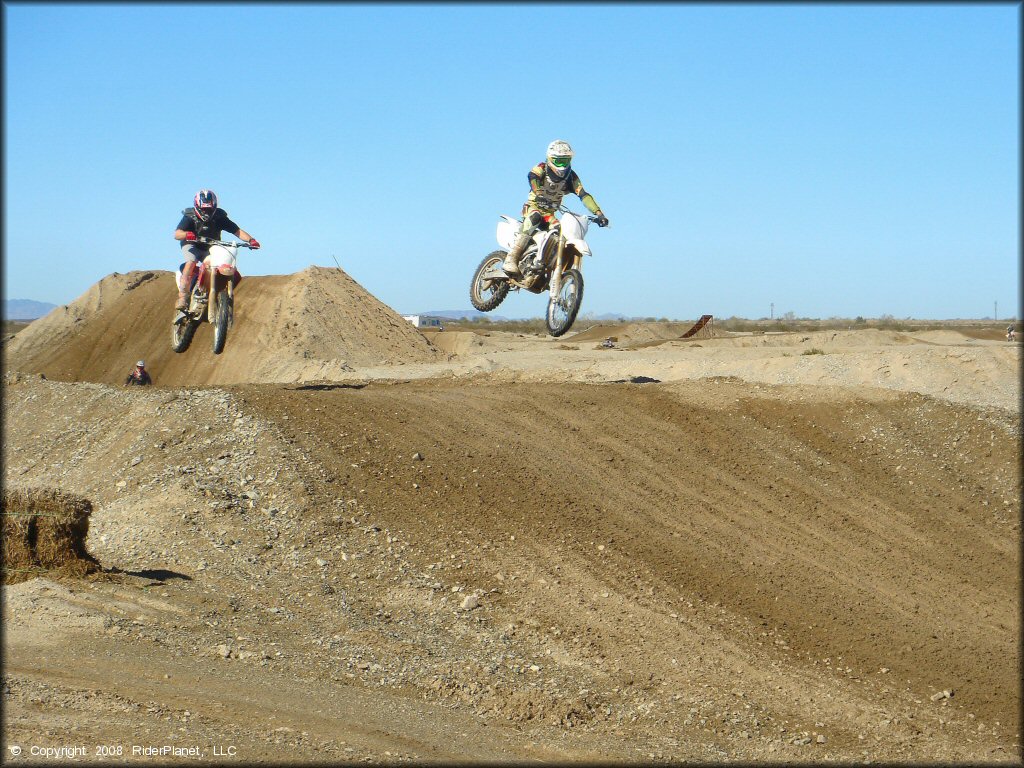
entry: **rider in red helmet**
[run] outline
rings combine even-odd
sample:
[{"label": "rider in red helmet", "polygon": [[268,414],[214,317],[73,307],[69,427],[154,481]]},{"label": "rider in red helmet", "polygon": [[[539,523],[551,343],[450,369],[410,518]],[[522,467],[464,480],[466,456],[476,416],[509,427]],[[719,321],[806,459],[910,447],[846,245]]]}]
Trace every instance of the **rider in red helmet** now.
[{"label": "rider in red helmet", "polygon": [[129,374],[125,382],[125,386],[134,385],[139,385],[143,386],[152,384],[151,376],[145,368],[145,364],[144,360],[139,360],[134,368]]},{"label": "rider in red helmet", "polygon": [[193,207],[184,210],[182,218],[173,235],[175,239],[182,242],[182,253],[185,259],[176,310],[185,311],[188,305],[187,295],[198,262],[202,261],[209,253],[209,246],[195,241],[199,237],[216,240],[220,239],[222,231],[226,231],[247,242],[253,249],[261,247],[258,241],[232,221],[224,210],[219,208],[216,194],[210,189],[202,189],[194,196]]}]

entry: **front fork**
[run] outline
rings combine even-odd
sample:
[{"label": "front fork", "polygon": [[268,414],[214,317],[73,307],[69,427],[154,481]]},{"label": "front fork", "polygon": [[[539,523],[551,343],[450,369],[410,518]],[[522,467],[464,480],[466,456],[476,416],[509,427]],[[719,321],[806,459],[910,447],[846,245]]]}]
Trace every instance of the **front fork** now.
[{"label": "front fork", "polygon": [[[550,280],[550,295],[553,301],[560,291],[562,273],[566,267],[567,258],[565,254],[566,239],[559,234],[558,246],[555,263]],[[578,253],[574,253],[571,267],[578,268],[582,259]]]},{"label": "front fork", "polygon": [[[215,322],[215,318],[217,305],[216,301],[219,293],[225,290],[229,299],[228,328],[233,325],[233,293],[234,281],[231,276],[220,275],[216,270],[212,270],[210,274],[211,280],[211,290],[208,298],[207,311],[207,319],[211,324]],[[226,282],[226,285],[222,288],[217,287]]]}]

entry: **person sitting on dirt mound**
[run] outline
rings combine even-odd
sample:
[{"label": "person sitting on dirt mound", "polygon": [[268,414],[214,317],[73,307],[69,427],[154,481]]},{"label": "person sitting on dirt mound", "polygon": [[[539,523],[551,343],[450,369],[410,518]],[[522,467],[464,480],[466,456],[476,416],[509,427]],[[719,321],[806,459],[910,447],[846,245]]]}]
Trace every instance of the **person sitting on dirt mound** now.
[{"label": "person sitting on dirt mound", "polygon": [[195,241],[199,237],[216,240],[221,239],[222,231],[226,231],[247,242],[254,249],[261,247],[258,241],[232,221],[224,210],[218,207],[218,198],[212,190],[202,189],[194,196],[193,207],[183,210],[183,216],[174,233],[174,239],[182,242],[181,250],[185,259],[176,310],[185,311],[188,306],[187,296],[196,267],[209,253],[209,246]]},{"label": "person sitting on dirt mound", "polygon": [[149,373],[145,369],[145,364],[143,360],[138,360],[136,366],[128,376],[125,382],[125,386],[134,385],[139,385],[143,386],[152,384],[152,380]]},{"label": "person sitting on dirt mound", "polygon": [[587,209],[597,217],[597,224],[602,227],[607,226],[609,222],[592,196],[586,192],[576,172],[570,168],[574,153],[567,141],[555,140],[548,147],[545,161],[534,166],[527,175],[531,190],[522,210],[523,220],[517,240],[503,262],[502,268],[510,277],[517,277],[521,274],[518,263],[532,236],[539,229],[547,229],[551,224],[563,197],[570,193],[576,194]]}]

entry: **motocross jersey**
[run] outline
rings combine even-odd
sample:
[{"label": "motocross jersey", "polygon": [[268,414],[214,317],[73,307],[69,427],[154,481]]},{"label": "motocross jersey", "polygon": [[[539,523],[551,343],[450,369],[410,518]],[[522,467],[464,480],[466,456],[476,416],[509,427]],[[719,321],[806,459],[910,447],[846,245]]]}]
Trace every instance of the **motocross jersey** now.
[{"label": "motocross jersey", "polygon": [[[176,229],[194,232],[199,237],[217,240],[221,239],[222,230],[237,236],[240,229],[228,216],[224,210],[217,208],[213,214],[207,222],[202,222],[196,213],[194,208],[183,209],[183,216]],[[184,246],[188,241],[183,241]]]},{"label": "motocross jersey", "polygon": [[125,384],[128,385],[148,385],[152,384],[151,377],[147,371],[143,370],[141,372],[136,369],[132,371],[127,378]]},{"label": "motocross jersey", "polygon": [[561,179],[557,179],[553,174],[549,174],[546,162],[541,162],[532,168],[528,175],[531,191],[523,210],[524,215],[532,209],[537,210],[544,214],[553,214],[557,209],[564,195],[571,193],[576,194],[591,213],[597,213],[600,209],[593,197],[586,192],[578,175],[572,169]]}]

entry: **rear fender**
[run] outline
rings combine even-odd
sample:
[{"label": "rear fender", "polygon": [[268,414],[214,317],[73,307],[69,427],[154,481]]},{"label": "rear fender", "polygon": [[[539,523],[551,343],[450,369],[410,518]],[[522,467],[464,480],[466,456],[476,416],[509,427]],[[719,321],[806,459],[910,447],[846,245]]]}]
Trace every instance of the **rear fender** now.
[{"label": "rear fender", "polygon": [[501,215],[497,225],[496,236],[498,244],[506,250],[511,250],[516,239],[521,225],[520,221],[508,215]]}]

